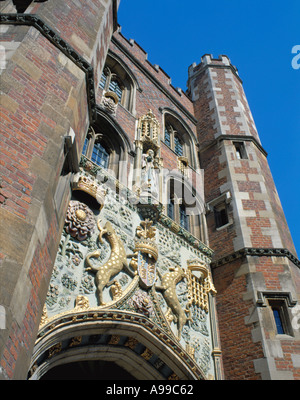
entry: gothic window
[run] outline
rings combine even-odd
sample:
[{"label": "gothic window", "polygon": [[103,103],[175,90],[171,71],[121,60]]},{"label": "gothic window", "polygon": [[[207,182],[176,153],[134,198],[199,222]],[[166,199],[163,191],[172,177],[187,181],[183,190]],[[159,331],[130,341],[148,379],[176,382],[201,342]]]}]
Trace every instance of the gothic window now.
[{"label": "gothic window", "polygon": [[118,96],[119,100],[119,101],[122,105],[122,97],[125,87],[120,77],[107,66],[106,65],[101,76],[99,87],[107,91],[109,91],[113,92]]},{"label": "gothic window", "polygon": [[183,145],[178,135],[175,135],[174,138],[174,150],[178,157],[179,155],[179,157],[183,156]]},{"label": "gothic window", "polygon": [[103,143],[100,142],[102,141],[97,141],[94,145],[92,152],[91,160],[95,163],[101,167],[106,169],[108,168],[109,154]]},{"label": "gothic window", "polygon": [[99,84],[100,88],[104,89],[106,85],[107,77],[107,76],[103,70],[101,77],[100,82]]},{"label": "gothic window", "polygon": [[117,81],[119,80],[115,77],[112,77],[112,78],[109,85],[109,91],[111,91],[115,93],[118,96],[119,100],[120,102],[122,98],[123,89],[122,88],[122,83]]},{"label": "gothic window", "polygon": [[164,139],[165,144],[169,146],[170,148],[171,144],[171,134],[169,129],[165,128],[165,132]]},{"label": "gothic window", "polygon": [[187,230],[189,230],[189,216],[187,214],[186,210],[186,206],[183,204],[181,204],[179,208],[180,216],[180,226]]},{"label": "gothic window", "polygon": [[130,143],[125,133],[117,127],[113,125],[111,121],[103,112],[99,111],[98,118],[93,127],[90,127],[83,144],[83,149],[82,154],[91,161],[102,168],[106,169],[118,179],[124,179],[124,166],[123,162],[127,162],[127,156],[130,149]]},{"label": "gothic window", "polygon": [[169,218],[173,219],[174,221],[174,200],[172,199],[170,199],[168,205],[168,214]]},{"label": "gothic window", "polygon": [[121,64],[115,59],[109,55],[107,58],[106,63],[101,76],[99,84],[99,88],[103,90],[103,95],[109,92],[114,93],[117,97],[119,101],[118,104],[120,104],[128,110],[128,111],[133,112],[135,99],[135,85],[133,80],[129,74]]},{"label": "gothic window", "polygon": [[204,205],[193,187],[186,184],[182,178],[170,176],[166,183],[166,188],[165,199],[162,200],[165,205],[165,214],[177,224],[199,239],[204,243],[208,243],[207,231]]},{"label": "gothic window", "polygon": [[184,155],[184,151],[183,140],[184,139],[180,138],[180,134],[176,131],[173,125],[169,124],[168,124],[165,129],[164,143],[172,149],[179,157]]},{"label": "gothic window", "polygon": [[198,157],[196,151],[196,146],[197,140],[195,136],[188,125],[180,117],[176,115],[171,110],[165,112],[164,117],[164,133],[162,141],[167,146],[176,154],[178,158],[184,157],[187,163],[187,167],[191,166],[192,168],[197,169],[199,166],[198,161]]}]

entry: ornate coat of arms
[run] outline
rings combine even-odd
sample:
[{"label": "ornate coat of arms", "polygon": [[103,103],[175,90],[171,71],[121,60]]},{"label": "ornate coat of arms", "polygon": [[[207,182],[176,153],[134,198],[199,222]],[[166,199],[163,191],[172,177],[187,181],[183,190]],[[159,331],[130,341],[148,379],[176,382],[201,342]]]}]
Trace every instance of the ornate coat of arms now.
[{"label": "ornate coat of arms", "polygon": [[155,241],[156,228],[152,226],[152,221],[146,219],[145,221],[141,221],[140,226],[138,226],[136,233],[138,239],[136,240],[134,254],[130,263],[131,267],[137,271],[140,278],[140,285],[145,288],[149,288],[153,286],[156,280],[156,263],[158,256],[158,252]]}]

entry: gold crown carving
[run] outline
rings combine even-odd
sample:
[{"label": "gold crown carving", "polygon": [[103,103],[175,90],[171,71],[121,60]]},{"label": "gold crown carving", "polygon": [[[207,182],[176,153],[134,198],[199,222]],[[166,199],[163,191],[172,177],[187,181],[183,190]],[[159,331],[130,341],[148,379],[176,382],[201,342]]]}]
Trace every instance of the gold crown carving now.
[{"label": "gold crown carving", "polygon": [[142,253],[146,253],[150,256],[154,258],[155,260],[156,261],[158,257],[158,250],[155,244],[152,240],[146,239],[138,239],[135,244],[135,248],[134,251],[136,252],[141,251]]},{"label": "gold crown carving", "polygon": [[188,266],[188,270],[192,271],[196,271],[200,273],[200,275],[201,279],[205,279],[208,277],[209,273],[208,267],[207,267],[205,263],[199,260],[191,260],[187,261]]},{"label": "gold crown carving", "polygon": [[142,251],[140,252],[146,253],[154,258],[156,262],[158,255],[158,250],[155,242],[156,228],[152,226],[153,222],[152,220],[146,219],[145,221],[141,221],[139,226],[137,227],[136,231],[136,235],[140,238],[136,240],[135,248],[135,252]]},{"label": "gold crown carving", "polygon": [[73,185],[73,191],[77,190],[82,191],[88,194],[94,198],[96,199],[100,206],[100,208],[102,208],[104,204],[105,198],[107,191],[100,186],[97,181],[87,176],[83,175],[80,175],[74,180]]}]

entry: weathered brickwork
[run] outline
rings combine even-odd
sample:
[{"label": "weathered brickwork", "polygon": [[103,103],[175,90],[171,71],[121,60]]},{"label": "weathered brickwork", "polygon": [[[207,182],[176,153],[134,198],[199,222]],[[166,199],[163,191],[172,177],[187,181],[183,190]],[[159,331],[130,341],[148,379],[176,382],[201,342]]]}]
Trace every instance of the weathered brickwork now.
[{"label": "weathered brickwork", "polygon": [[[3,379],[22,379],[26,378],[32,350],[60,237],[67,205],[70,197],[70,190],[66,185],[61,204],[57,204],[57,188],[65,158],[65,146],[64,137],[74,134],[77,156],[81,154],[84,139],[90,123],[88,109],[86,74],[80,64],[75,62],[67,52],[63,53],[60,47],[68,45],[76,52],[94,68],[95,80],[99,79],[114,26],[113,1],[102,1],[80,2],[71,0],[51,2],[33,3],[25,12],[36,14],[42,30],[23,22],[21,18],[17,24],[4,24],[2,28],[2,44],[7,48],[5,69],[1,76],[1,130],[2,134],[0,170],[1,174],[0,189],[1,236],[0,301],[6,312],[6,329],[1,331],[0,374]],[[45,24],[59,35],[53,43]],[[7,1],[3,7],[4,12],[15,12]]]},{"label": "weathered brickwork", "polygon": [[[17,18],[3,25],[3,42],[7,49],[6,67],[1,76],[1,101],[0,218],[2,222],[0,264],[0,305],[5,307],[7,329],[0,329],[0,379],[26,379],[33,349],[71,193],[72,180],[77,172],[85,138],[91,125],[105,136],[105,127],[111,124],[125,142],[122,166],[117,166],[116,178],[133,191],[132,174],[139,148],[136,142],[138,120],[151,110],[159,123],[160,135],[158,154],[162,167],[175,173],[179,180],[186,175],[189,189],[196,192],[202,215],[198,218],[191,216],[190,232],[212,249],[212,276],[216,291],[216,304],[225,379],[300,379],[300,334],[293,319],[300,300],[300,275],[298,266],[289,258],[277,253],[275,249],[284,249],[297,256],[268,164],[237,70],[226,55],[215,59],[209,55],[203,56],[199,65],[194,64],[189,67],[188,88],[186,93],[174,87],[168,74],[160,67],[149,62],[146,51],[133,40],[124,37],[116,20],[117,0],[59,0],[31,4],[26,11],[27,16],[35,13],[40,25]],[[99,84],[107,55],[131,76],[131,107],[118,103],[114,114],[106,110],[102,103],[104,93]],[[179,156],[163,140],[166,118],[178,121],[189,141],[190,159],[185,171],[179,169]],[[271,303],[281,300],[289,323],[285,334],[277,334]],[[258,255],[241,253],[245,249],[261,249],[265,252]],[[4,12],[14,12],[7,0],[3,7]],[[173,233],[180,228],[169,221]],[[73,165],[69,165],[71,151]],[[219,334],[217,326],[213,335]]]},{"label": "weathered brickwork", "polygon": [[[217,228],[214,213],[211,208],[207,218],[210,246],[215,250],[214,261],[235,253],[244,248],[286,248],[295,255],[295,251],[278,196],[268,165],[265,152],[260,146],[260,141],[240,80],[235,69],[224,55],[215,60],[206,54],[198,66],[192,65],[189,70],[189,89],[194,101],[200,147],[200,155],[201,165],[205,172],[205,200],[214,205],[217,199],[228,195],[230,199],[226,204],[228,221],[223,227]],[[298,373],[297,360],[293,365],[290,360],[299,358],[299,332],[294,331],[291,338],[290,353],[284,349],[284,342],[276,338],[276,329],[273,322],[271,340],[267,320],[273,317],[269,307],[267,316],[265,310],[258,307],[257,298],[259,290],[274,293],[289,293],[297,299],[299,276],[299,270],[284,258],[272,257],[248,257],[247,262],[226,260],[223,266],[216,267],[213,271],[214,281],[218,290],[217,301],[225,374],[228,379],[277,379],[282,373],[282,379],[295,379]],[[244,154],[237,155],[235,143],[242,143]],[[275,345],[280,358],[273,357]],[[243,341],[243,345],[237,345],[237,339]]]},{"label": "weathered brickwork", "polygon": [[262,379],[255,370],[253,361],[263,357],[263,351],[260,343],[253,343],[251,331],[255,325],[255,321],[250,323],[244,323],[250,315],[254,308],[252,301],[244,299],[247,289],[247,274],[243,273],[243,263],[239,260],[237,261],[215,269],[214,272],[214,279],[218,293],[217,300],[217,306],[222,347],[225,379],[236,380],[253,380]]}]

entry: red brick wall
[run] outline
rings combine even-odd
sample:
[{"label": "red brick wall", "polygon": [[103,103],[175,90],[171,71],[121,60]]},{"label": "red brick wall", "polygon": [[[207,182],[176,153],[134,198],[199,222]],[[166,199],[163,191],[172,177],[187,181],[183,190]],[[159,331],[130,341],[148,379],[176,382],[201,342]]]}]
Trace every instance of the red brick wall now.
[{"label": "red brick wall", "polygon": [[[7,60],[6,67],[1,76],[1,89],[4,93],[2,97],[0,122],[2,137],[0,144],[1,155],[0,166],[1,179],[0,184],[1,251],[0,260],[0,303],[6,310],[6,330],[1,330],[0,375],[5,379],[25,379],[52,270],[69,198],[69,187],[66,187],[62,205],[59,209],[55,202],[55,194],[64,160],[64,136],[69,134],[70,128],[74,130],[78,153],[81,153],[84,138],[90,123],[88,115],[86,77],[84,71],[65,55],[40,32],[33,27],[12,24],[4,26],[3,40],[14,42],[15,50]],[[96,80],[102,69],[113,28],[112,2],[93,0],[89,2],[82,1],[82,7],[74,0],[59,1],[34,4],[31,12],[35,13],[54,30],[87,61],[94,66]]]},{"label": "red brick wall", "polygon": [[236,275],[242,264],[241,260],[236,261],[214,269],[213,273],[213,277],[217,293],[217,309],[219,324],[222,354],[224,367],[225,379],[230,380],[254,380],[261,379],[260,374],[255,372],[253,360],[262,358],[263,354],[261,342],[253,343],[251,331],[255,325],[251,324],[245,325],[245,317],[249,316],[253,305],[252,300],[244,301],[243,296],[247,291],[247,275],[243,274]]},{"label": "red brick wall", "polygon": [[[213,262],[244,247],[265,248],[287,248],[295,255],[295,251],[280,202],[264,152],[259,147],[259,139],[240,80],[226,58],[215,60],[205,56],[201,65],[191,67],[189,81],[194,100],[195,115],[199,121],[197,127],[200,149],[201,165],[205,174],[205,196],[207,203],[229,190],[233,198],[228,207],[230,224],[224,228],[216,229],[213,211],[207,215],[207,222],[210,246],[215,252]],[[296,299],[299,292],[300,271],[284,258],[268,257],[248,257],[247,259],[228,262],[213,269],[213,277],[217,292],[217,306],[225,375],[226,379],[261,379],[264,373],[259,366],[263,363],[271,365],[273,361],[266,361],[274,350],[268,349],[277,333],[269,330],[265,313],[257,308],[257,318],[253,316],[257,307],[256,300],[257,292],[263,290],[274,292],[290,292]],[[278,370],[270,372],[271,376],[279,372],[290,371],[296,377],[300,371],[292,365],[292,354],[299,354],[299,340],[291,338],[290,345],[280,340],[283,357],[273,358]],[[224,139],[225,135],[247,136],[244,144],[248,155],[247,159],[237,160],[232,138]],[[257,329],[261,329],[261,338],[254,340],[252,336]],[[265,338],[271,339],[270,344]]]}]

